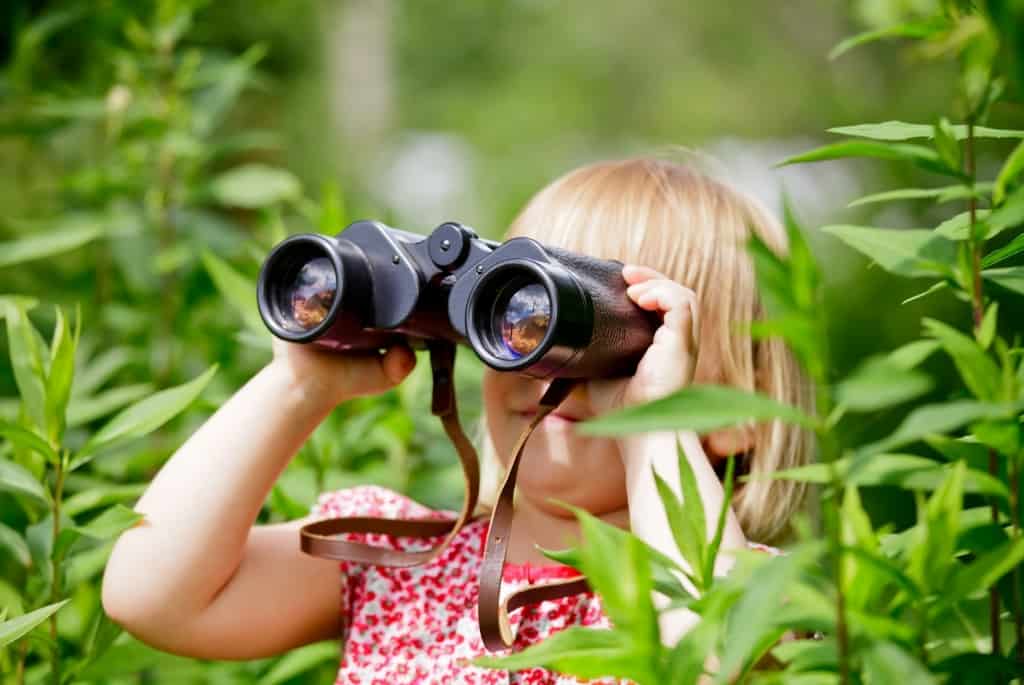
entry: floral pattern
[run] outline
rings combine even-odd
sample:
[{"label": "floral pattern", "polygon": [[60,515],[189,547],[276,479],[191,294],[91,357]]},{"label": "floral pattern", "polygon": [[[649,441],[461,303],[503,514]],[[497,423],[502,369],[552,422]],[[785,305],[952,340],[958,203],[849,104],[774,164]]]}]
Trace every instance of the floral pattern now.
[{"label": "floral pattern", "polygon": [[[479,668],[469,664],[475,657],[487,654],[479,633],[477,614],[479,573],[489,521],[477,518],[466,525],[438,558],[428,564],[402,569],[339,562],[342,579],[340,607],[344,648],[335,685],[465,684],[558,685],[581,682],[575,678],[538,668],[512,672]],[[510,651],[519,651],[571,626],[611,627],[597,594],[583,593],[525,607],[509,616],[516,640]],[[320,495],[312,513],[325,517],[348,516],[455,518],[452,512],[431,510],[398,493],[376,486],[361,486]],[[502,593],[546,579],[578,574],[570,567],[506,564],[502,582]],[[408,551],[427,549],[439,543],[441,538],[425,540],[373,534],[350,534],[346,538]],[[598,683],[624,682],[610,678],[587,682]]]}]

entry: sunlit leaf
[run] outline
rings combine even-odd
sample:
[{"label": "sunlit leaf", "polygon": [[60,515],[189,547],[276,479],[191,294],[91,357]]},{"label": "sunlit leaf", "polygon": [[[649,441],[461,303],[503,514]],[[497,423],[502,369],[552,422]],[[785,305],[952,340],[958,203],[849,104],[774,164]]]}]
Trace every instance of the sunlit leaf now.
[{"label": "sunlit leaf", "polygon": [[871,141],[844,141],[823,146],[802,154],[788,158],[778,165],[782,166],[803,163],[851,158],[870,158],[911,162],[923,168],[948,175],[959,175],[958,171],[947,168],[932,148],[920,145],[900,143],[886,143]]},{"label": "sunlit leaf", "polygon": [[541,667],[587,679],[599,678],[603,676],[615,676],[634,679],[640,682],[655,682],[651,673],[647,679],[637,676],[648,670],[642,660],[633,655],[626,640],[619,632],[594,628],[572,627],[553,634],[541,642],[509,656],[497,657],[485,656],[474,659],[473,664],[483,667],[516,670]]},{"label": "sunlit leaf", "polygon": [[31,561],[31,555],[26,541],[19,533],[0,521],[0,548],[5,548],[17,562],[23,566],[28,567]]},{"label": "sunlit leaf", "polygon": [[34,476],[22,466],[7,459],[0,457],[0,491],[14,492],[32,497],[42,502],[47,502],[47,494],[42,484],[38,482]]},{"label": "sunlit leaf", "polygon": [[[874,454],[868,459],[842,458],[830,463],[817,463],[759,474],[755,478],[781,479],[824,484],[831,481],[831,469],[834,468],[838,479],[850,485],[863,486],[894,486],[909,490],[936,490],[947,477],[951,465],[914,455],[897,453]],[[1003,482],[983,471],[967,469],[964,476],[964,492],[995,496],[1007,501],[1009,497],[1009,491]]]},{"label": "sunlit leaf", "polygon": [[301,194],[301,189],[298,179],[291,173],[283,169],[271,167],[261,164],[251,163],[230,170],[215,178],[211,184],[210,190],[215,200],[223,205],[251,209],[256,209],[273,205],[285,201],[297,199]]},{"label": "sunlit leaf", "polygon": [[1024,223],[1024,186],[1020,186],[1009,195],[1001,206],[991,212],[986,221],[988,229],[985,235],[990,239],[1008,229],[1017,227]]},{"label": "sunlit leaf", "polygon": [[880,192],[859,198],[847,204],[849,208],[870,204],[903,200],[924,199],[934,198],[937,202],[942,203],[957,200],[967,199],[973,196],[980,197],[986,188],[990,188],[991,184],[979,184],[973,190],[965,185],[959,184],[933,188],[911,188]]},{"label": "sunlit leaf", "polygon": [[0,624],[0,647],[5,646],[19,639],[38,625],[45,621],[71,600],[69,598],[59,602],[45,606],[41,608],[18,617],[7,620]]},{"label": "sunlit leaf", "polygon": [[0,436],[21,448],[31,450],[42,456],[51,464],[56,464],[59,460],[58,454],[44,439],[35,433],[15,423],[0,419]]},{"label": "sunlit leaf", "polygon": [[903,368],[883,358],[875,358],[864,363],[836,387],[836,401],[851,411],[871,411],[896,405],[919,396],[932,389],[933,383],[930,377],[919,371]]},{"label": "sunlit leaf", "polygon": [[80,426],[108,415],[131,403],[153,394],[154,388],[150,383],[141,383],[117,387],[89,396],[72,397],[67,410],[67,426],[72,427]]},{"label": "sunlit leaf", "polygon": [[217,370],[216,364],[198,377],[184,384],[161,391],[121,412],[89,439],[76,456],[90,455],[97,449],[117,440],[142,437],[155,430],[180,413],[197,398]]},{"label": "sunlit leaf", "polygon": [[613,435],[671,429],[685,429],[701,432],[737,425],[746,421],[777,419],[807,427],[813,427],[813,420],[795,407],[778,402],[766,396],[726,386],[692,385],[670,395],[650,403],[622,410],[580,423],[578,428],[581,433],[589,435]]},{"label": "sunlit leaf", "polygon": [[52,256],[73,250],[95,240],[103,234],[100,220],[90,215],[65,218],[56,229],[46,230],[9,241],[0,243],[0,267],[6,267]]},{"label": "sunlit leaf", "polygon": [[848,245],[870,258],[884,269],[895,274],[909,277],[936,275],[942,276],[951,274],[956,254],[955,243],[926,229],[889,229],[847,225],[824,226],[823,231],[833,234]]},{"label": "sunlit leaf", "polygon": [[1024,294],[1024,267],[1003,267],[1005,268],[985,269],[981,272],[982,277],[1007,289],[1020,294]]},{"label": "sunlit leaf", "polygon": [[985,552],[982,556],[955,570],[951,576],[939,600],[940,606],[947,606],[964,599],[973,594],[983,592],[1024,560],[1024,538],[1007,539],[1001,546]]},{"label": "sunlit leaf", "polygon": [[79,340],[81,319],[80,314],[76,317],[76,322],[73,330],[69,328],[62,311],[58,307],[55,328],[51,345],[51,357],[46,382],[46,411],[49,436],[53,444],[61,444],[66,423],[66,415],[74,374],[75,354]]},{"label": "sunlit leaf", "polygon": [[890,642],[873,642],[863,652],[865,682],[869,685],[878,685],[899,683],[901,685],[939,685],[939,681],[921,663],[900,647]]},{"label": "sunlit leaf", "polygon": [[926,38],[946,28],[947,24],[945,20],[938,21],[934,20],[925,22],[912,22],[896,24],[858,34],[843,40],[830,51],[829,59],[834,60],[855,47],[880,40],[891,38]]},{"label": "sunlit leaf", "polygon": [[5,315],[11,364],[21,399],[29,418],[38,429],[44,430],[46,425],[45,398],[45,370],[43,360],[46,353],[35,329],[24,309],[9,306]]},{"label": "sunlit leaf", "polygon": [[87,524],[75,527],[76,531],[82,535],[95,539],[104,540],[114,538],[122,532],[132,527],[145,516],[119,503],[106,510]]},{"label": "sunlit leaf", "polygon": [[886,361],[903,369],[911,369],[916,367],[922,363],[937,350],[941,347],[936,340],[917,340],[906,344],[892,351],[885,357]]},{"label": "sunlit leaf", "polygon": [[[916,124],[899,121],[888,121],[874,124],[863,124],[830,128],[828,132],[845,135],[861,137],[874,140],[889,141],[899,141],[918,138],[932,139],[935,134],[935,127],[927,124]],[[980,126],[974,126],[973,136],[980,138],[1024,138],[1024,130],[998,129]],[[967,136],[967,127],[964,123],[950,126],[950,130],[956,140],[964,140]]]},{"label": "sunlit leaf", "polygon": [[982,260],[982,267],[986,269],[1019,254],[1024,251],[1024,232],[1013,238],[1011,241],[999,248],[985,255]]},{"label": "sunlit leaf", "polygon": [[267,329],[260,316],[257,305],[255,281],[247,278],[239,273],[223,260],[208,251],[203,251],[202,260],[219,293],[240,316],[249,329],[256,333],[268,334]]},{"label": "sunlit leaf", "polygon": [[953,360],[966,386],[978,399],[990,401],[999,399],[1002,393],[1000,370],[996,363],[974,339],[935,319],[926,318],[922,322],[927,334],[938,341]]},{"label": "sunlit leaf", "polygon": [[322,664],[339,660],[340,648],[336,641],[330,641],[311,644],[290,651],[275,663],[273,667],[259,680],[259,685],[279,685]]},{"label": "sunlit leaf", "polygon": [[885,438],[860,448],[859,452],[871,454],[888,451],[923,438],[931,434],[949,432],[977,419],[1003,416],[1012,409],[1004,405],[965,400],[959,400],[946,403],[925,405],[916,408],[909,414],[892,434]]},{"label": "sunlit leaf", "polygon": [[1024,169],[1024,141],[1022,141],[1005,160],[996,179],[993,189],[993,202],[997,205],[1001,204],[1005,198],[1008,187],[1014,182]]}]

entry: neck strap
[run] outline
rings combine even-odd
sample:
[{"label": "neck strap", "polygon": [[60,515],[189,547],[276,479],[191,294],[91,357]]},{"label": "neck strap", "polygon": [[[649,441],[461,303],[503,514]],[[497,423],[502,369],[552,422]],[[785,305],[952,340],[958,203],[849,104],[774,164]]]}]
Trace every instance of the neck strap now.
[{"label": "neck strap", "polygon": [[[300,532],[301,549],[308,554],[322,558],[393,567],[407,567],[426,563],[435,559],[445,550],[472,515],[479,497],[479,464],[476,450],[463,431],[458,419],[453,376],[455,353],[455,343],[432,339],[428,344],[433,376],[432,413],[438,416],[458,455],[462,466],[466,488],[462,509],[455,521],[419,518],[393,519],[374,517],[346,517],[322,520],[303,526]],[[500,601],[500,588],[513,512],[515,481],[521,454],[528,438],[536,426],[563,401],[572,389],[572,382],[566,379],[556,379],[548,388],[534,417],[517,440],[510,465],[493,510],[481,568],[478,607],[481,636],[488,649],[495,650],[511,646],[512,640],[507,612],[530,603],[576,594],[589,590],[585,578],[575,578],[522,588],[509,596],[504,602]],[[402,551],[342,540],[334,536],[344,533],[377,533],[400,537],[427,538],[446,536],[438,546],[423,551]]]}]

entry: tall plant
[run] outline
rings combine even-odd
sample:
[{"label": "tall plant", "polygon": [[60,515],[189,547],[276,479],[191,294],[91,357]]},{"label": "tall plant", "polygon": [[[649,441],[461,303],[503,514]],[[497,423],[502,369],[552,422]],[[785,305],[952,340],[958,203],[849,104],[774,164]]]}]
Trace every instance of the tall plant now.
[{"label": "tall plant", "polygon": [[[1024,5],[999,0],[989,2],[891,3],[884,6],[898,21],[853,37],[832,51],[835,57],[870,41],[898,37],[914,40],[919,56],[958,59],[961,74],[953,113],[926,125],[894,121],[830,129],[848,138],[787,160],[785,164],[858,157],[905,162],[949,180],[943,186],[892,190],[858,199],[855,206],[912,199],[964,203],[964,209],[930,229],[895,229],[840,224],[823,228],[895,276],[931,280],[921,297],[945,289],[967,304],[966,333],[947,323],[925,318],[920,339],[868,360],[838,382],[831,376],[818,269],[788,208],[789,255],[781,259],[755,240],[749,245],[770,318],[756,325],[755,336],[781,336],[795,352],[816,387],[816,415],[808,416],[764,397],[726,388],[693,386],[653,403],[591,422],[585,429],[600,436],[650,430],[689,429],[701,431],[773,418],[812,427],[819,439],[820,463],[770,475],[821,484],[820,517],[826,536],[817,540],[805,520],[797,520],[798,540],[782,558],[743,557],[728,578],[702,578],[693,597],[682,589],[683,570],[631,536],[578,513],[586,539],[578,551],[551,555],[581,568],[601,595],[615,627],[609,631],[573,629],[513,656],[480,662],[495,667],[545,666],[583,677],[614,675],[641,683],[744,682],[827,683],[994,683],[1024,677],[1020,563],[1024,560],[1020,499],[1021,419],[1024,406],[1024,351],[1018,334],[999,322],[999,298],[1024,294],[1024,268],[1013,263],[1024,250],[1024,141],[1007,153],[993,179],[979,178],[977,156],[981,139],[1023,139],[1024,131],[985,126],[994,107],[1024,97]],[[861,487],[891,485],[912,492],[917,508],[916,524],[900,532],[874,526],[861,503]],[[691,569],[714,568],[693,553],[694,539],[703,540],[699,497],[688,496],[686,459],[681,457],[683,504],[663,487],[662,496],[681,553]],[[701,616],[700,623],[676,645],[661,645],[649,593],[654,587]],[[846,437],[841,423],[859,414],[909,408],[892,433],[866,444]],[[954,363],[961,385],[942,402],[925,399],[936,384],[921,364],[939,350]],[[754,670],[770,657],[775,670]],[[638,592],[619,602],[624,587]],[[821,639],[791,639],[816,632]]]}]

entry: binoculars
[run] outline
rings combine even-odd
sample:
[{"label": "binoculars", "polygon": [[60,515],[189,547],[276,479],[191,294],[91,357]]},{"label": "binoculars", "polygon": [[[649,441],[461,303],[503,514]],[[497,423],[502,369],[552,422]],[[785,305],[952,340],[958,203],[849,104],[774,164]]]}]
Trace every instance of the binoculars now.
[{"label": "binoculars", "polygon": [[376,350],[400,341],[417,349],[433,338],[469,345],[483,362],[498,371],[514,371],[538,378],[612,377],[633,374],[661,319],[635,305],[626,295],[621,262],[598,259],[547,246],[524,236],[501,243],[480,238],[471,228],[455,222],[444,222],[426,236],[366,220],[351,224],[334,237],[313,233],[293,235],[275,246],[262,265],[258,281],[258,307],[264,322],[274,335],[290,342],[313,343],[333,350]]}]

